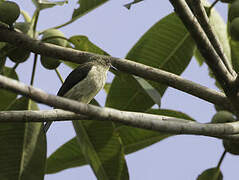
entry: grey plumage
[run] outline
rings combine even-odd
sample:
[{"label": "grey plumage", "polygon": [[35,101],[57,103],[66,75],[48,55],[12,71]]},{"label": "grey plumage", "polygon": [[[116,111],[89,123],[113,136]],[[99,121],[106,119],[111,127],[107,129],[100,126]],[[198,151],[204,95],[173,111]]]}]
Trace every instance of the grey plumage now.
[{"label": "grey plumage", "polygon": [[[63,84],[59,90],[57,94],[59,96],[65,97],[85,103],[89,103],[95,96],[103,87],[106,79],[107,73],[111,65],[109,61],[106,59],[98,58],[78,66],[77,68],[70,73]],[[43,128],[46,133],[47,131],[52,123],[53,122],[49,122],[45,123]]]}]

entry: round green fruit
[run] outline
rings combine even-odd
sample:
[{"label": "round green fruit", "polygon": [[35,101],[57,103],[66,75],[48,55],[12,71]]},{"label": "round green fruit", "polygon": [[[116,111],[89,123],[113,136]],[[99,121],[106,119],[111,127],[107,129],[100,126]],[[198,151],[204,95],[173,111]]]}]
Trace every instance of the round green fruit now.
[{"label": "round green fruit", "polygon": [[[47,31],[43,32],[42,41],[45,42],[61,46],[65,47],[67,45],[67,41],[63,38],[65,38],[64,34],[59,30],[57,29],[48,29],[50,30],[45,30]],[[59,38],[56,37],[61,37]]]},{"label": "round green fruit", "polygon": [[228,152],[235,155],[239,155],[239,142],[235,141],[225,140],[224,138],[223,143],[224,149]]},{"label": "round green fruit", "polygon": [[[25,49],[17,47],[15,47],[8,56],[10,60],[11,60],[16,63],[21,63],[26,61],[30,55],[30,51],[26,51]],[[19,22],[14,25],[15,28],[19,29],[22,33],[26,34],[28,31],[30,27],[30,24],[25,22]],[[11,45],[10,47],[12,47]]]},{"label": "round green fruit", "polygon": [[19,5],[14,2],[8,1],[4,1],[2,2],[1,0],[0,5],[0,21],[7,24],[11,26],[18,18],[20,14],[20,10]]},{"label": "round green fruit", "polygon": [[61,62],[58,60],[50,57],[42,56],[41,57],[41,63],[43,66],[44,67],[47,69],[51,69],[49,70],[54,69],[55,69],[59,66]]},{"label": "round green fruit", "polygon": [[[64,34],[60,31],[56,29],[49,29],[43,33],[42,40],[44,42],[53,44],[65,47],[67,45],[67,41],[64,39]],[[45,68],[49,69],[53,69],[57,68],[60,64],[61,62],[58,60],[54,58],[43,56],[41,56],[41,63]],[[63,38],[58,38],[61,37]]]},{"label": "round green fruit", "polygon": [[229,9],[228,16],[229,21],[231,22],[234,18],[239,17],[239,0],[234,0],[231,5]]},{"label": "round green fruit", "polygon": [[211,121],[211,123],[223,123],[232,122],[236,121],[232,113],[231,113],[227,111],[218,111],[213,117]]},{"label": "round green fruit", "polygon": [[229,31],[230,31],[230,35],[233,40],[239,41],[239,17],[235,18],[234,18],[230,24]]}]

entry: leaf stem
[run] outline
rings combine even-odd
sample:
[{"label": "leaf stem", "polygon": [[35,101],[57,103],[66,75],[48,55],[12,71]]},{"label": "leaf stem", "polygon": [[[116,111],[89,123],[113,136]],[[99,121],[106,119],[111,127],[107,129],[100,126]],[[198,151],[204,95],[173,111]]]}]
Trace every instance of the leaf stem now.
[{"label": "leaf stem", "polygon": [[14,70],[16,70],[17,66],[18,68],[19,63],[15,63],[15,65],[11,68]]},{"label": "leaf stem", "polygon": [[[37,62],[38,54],[34,54],[34,60],[33,65],[31,78],[30,85],[32,86],[34,82],[35,75]],[[31,101],[32,101],[29,97],[28,106],[28,110],[32,109],[31,108]]]},{"label": "leaf stem", "polygon": [[64,81],[62,77],[57,68],[56,67],[55,71],[62,84],[64,83]]},{"label": "leaf stem", "polygon": [[212,8],[216,5],[219,0],[215,0],[211,5],[209,8],[209,12],[210,12]]},{"label": "leaf stem", "polygon": [[217,168],[219,169],[224,158],[227,152],[228,151],[224,150],[223,154],[222,154],[218,163]]},{"label": "leaf stem", "polygon": [[39,16],[40,12],[40,10],[38,9],[36,9],[33,16],[31,23],[31,26],[33,30],[33,34],[34,38],[33,36],[34,39],[36,35],[36,28]]}]

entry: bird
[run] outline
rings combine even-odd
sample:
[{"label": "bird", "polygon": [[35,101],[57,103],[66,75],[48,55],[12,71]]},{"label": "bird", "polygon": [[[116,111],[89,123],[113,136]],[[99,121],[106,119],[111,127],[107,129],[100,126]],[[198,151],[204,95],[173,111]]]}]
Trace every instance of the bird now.
[{"label": "bird", "polygon": [[[91,57],[90,60],[80,65],[76,68],[69,74],[60,88],[57,94],[57,96],[65,97],[70,99],[79,101],[80,102],[88,104],[104,86],[107,77],[107,73],[110,68],[116,70],[111,64],[110,60],[108,58],[96,57]],[[52,123],[53,122],[46,122],[43,127],[44,132],[47,133],[47,132],[50,127]]]}]

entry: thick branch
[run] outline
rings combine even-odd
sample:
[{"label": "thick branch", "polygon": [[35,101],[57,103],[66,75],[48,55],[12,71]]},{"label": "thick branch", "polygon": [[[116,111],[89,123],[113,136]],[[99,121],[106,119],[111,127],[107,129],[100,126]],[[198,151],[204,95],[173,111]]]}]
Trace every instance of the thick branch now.
[{"label": "thick branch", "polygon": [[198,1],[192,0],[187,0],[188,3],[193,12],[200,24],[207,36],[212,45],[219,56],[230,73],[234,76],[236,76],[236,72],[233,70],[231,64],[228,62],[230,62],[226,56],[220,43],[219,39],[218,39],[216,34],[211,26],[209,22],[209,19],[201,1],[202,0],[196,0]]},{"label": "thick branch", "polygon": [[[102,57],[110,59],[113,65],[120,70],[129,73],[157,82],[170,86],[182,91],[200,98],[212,103],[222,106],[226,109],[230,109],[231,106],[224,94],[200,85],[191,81],[185,79],[177,75],[158,69],[154,68],[138,63],[124,59],[117,58],[113,57],[101,56]],[[74,62],[79,64],[89,60],[90,57],[95,56],[100,56],[95,54],[62,47],[51,44],[43,43],[40,41],[32,39],[24,34],[13,31],[11,31],[5,27],[0,25],[0,40],[4,41],[23,48],[30,50],[35,53],[68,61]]]},{"label": "thick branch", "polygon": [[179,16],[195,41],[197,45],[198,49],[204,58],[206,62],[213,72],[218,82],[219,82],[225,93],[231,102],[233,106],[234,111],[236,114],[238,118],[239,116],[239,102],[237,99],[237,88],[233,87],[236,77],[232,76],[227,69],[221,60],[219,56],[211,44],[207,36],[196,18],[193,14],[185,1],[186,0],[170,0],[171,4],[175,7],[175,11]]},{"label": "thick branch", "polygon": [[[118,122],[135,127],[157,131],[170,133],[175,134],[190,134],[210,136],[217,137],[222,137],[222,135],[231,135],[239,133],[239,123],[215,124],[204,124],[198,123],[191,121],[186,121],[183,119],[154,115],[143,113],[121,111],[109,108],[103,108],[91,105],[85,104],[75,101],[61,97],[56,96],[48,94],[39,89],[28,86],[22,83],[0,75],[0,87],[9,90],[13,91],[28,97],[40,103],[42,103],[58,108],[66,110],[87,116],[91,119],[102,120],[109,120]],[[58,117],[54,115],[50,118]],[[54,114],[57,113],[54,110]],[[26,119],[26,113],[25,115],[25,121]],[[21,113],[19,111],[18,115]],[[6,114],[6,112],[2,112]]]},{"label": "thick branch", "polygon": [[176,0],[170,0],[171,3],[174,7],[176,13],[177,13],[195,41],[200,52],[205,59],[205,60],[208,65],[212,70],[214,73],[216,78],[220,83],[225,91],[227,92],[228,88],[228,85],[234,80],[233,76],[229,73],[225,66],[211,44],[207,36],[200,25],[196,18],[193,14],[185,1],[186,0],[180,0],[174,1]]}]

